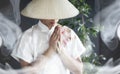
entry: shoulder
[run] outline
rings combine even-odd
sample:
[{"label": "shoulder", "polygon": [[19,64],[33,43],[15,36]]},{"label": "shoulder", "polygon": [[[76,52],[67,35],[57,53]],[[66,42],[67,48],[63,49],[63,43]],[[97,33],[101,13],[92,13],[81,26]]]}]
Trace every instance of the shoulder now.
[{"label": "shoulder", "polygon": [[67,32],[68,33],[70,33],[72,39],[74,39],[78,38],[78,37],[74,30],[66,26],[63,26]]},{"label": "shoulder", "polygon": [[23,33],[24,36],[29,36],[36,30],[37,26],[38,25],[35,25],[25,31]]},{"label": "shoulder", "polygon": [[27,37],[31,35],[32,31],[32,29],[31,28],[27,29],[24,33],[23,31],[22,37]]},{"label": "shoulder", "polygon": [[33,27],[32,27],[28,29],[22,33],[20,37],[20,41],[24,41],[25,39],[25,41],[31,39],[33,31],[32,33],[33,29]]},{"label": "shoulder", "polygon": [[59,24],[57,25],[59,25],[63,27],[63,28],[66,32],[66,33],[70,35],[72,40],[77,39],[75,38],[79,38],[78,37],[74,30],[70,28],[67,26],[63,26]]},{"label": "shoulder", "polygon": [[63,29],[64,27],[67,32],[71,32],[73,30],[67,26],[63,26]]}]

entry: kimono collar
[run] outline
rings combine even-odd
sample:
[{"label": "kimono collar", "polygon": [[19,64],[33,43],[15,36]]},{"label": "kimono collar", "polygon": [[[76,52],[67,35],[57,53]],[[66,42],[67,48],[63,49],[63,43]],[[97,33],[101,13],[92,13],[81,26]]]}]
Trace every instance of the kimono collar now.
[{"label": "kimono collar", "polygon": [[55,27],[56,26],[58,25],[53,26],[50,30],[45,24],[43,24],[40,20],[38,23],[39,28],[40,26],[41,31],[46,32],[50,32],[54,31]]}]

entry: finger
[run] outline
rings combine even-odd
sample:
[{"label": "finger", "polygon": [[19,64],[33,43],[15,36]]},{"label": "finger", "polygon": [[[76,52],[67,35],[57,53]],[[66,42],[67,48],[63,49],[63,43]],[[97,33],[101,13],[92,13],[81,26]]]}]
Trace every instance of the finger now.
[{"label": "finger", "polygon": [[57,36],[58,41],[60,38],[60,33],[61,29],[60,28],[57,30],[57,35],[56,33]]},{"label": "finger", "polygon": [[60,48],[59,44],[59,40],[57,43],[57,52],[59,52]]},{"label": "finger", "polygon": [[58,32],[59,32],[58,28],[55,28],[55,29],[52,36],[54,39],[58,38],[58,34],[59,36]]},{"label": "finger", "polygon": [[58,39],[58,35],[54,33],[51,37],[52,40],[55,41]]},{"label": "finger", "polygon": [[54,38],[55,41],[58,41],[59,40],[59,36],[56,34]]},{"label": "finger", "polygon": [[55,28],[54,33],[57,34],[58,28]]},{"label": "finger", "polygon": [[55,29],[51,36],[51,38],[54,38],[56,34],[56,33]]},{"label": "finger", "polygon": [[54,37],[57,33],[57,29],[56,27],[52,35]]},{"label": "finger", "polygon": [[61,39],[61,27],[59,27],[57,33],[57,34],[59,37],[59,42]]},{"label": "finger", "polygon": [[60,36],[58,35],[57,34],[56,40],[59,41]]}]

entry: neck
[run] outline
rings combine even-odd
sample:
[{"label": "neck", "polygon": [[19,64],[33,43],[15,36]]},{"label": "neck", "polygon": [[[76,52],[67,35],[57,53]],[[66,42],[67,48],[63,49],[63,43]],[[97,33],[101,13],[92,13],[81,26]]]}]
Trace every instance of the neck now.
[{"label": "neck", "polygon": [[46,23],[42,21],[41,21],[43,24],[47,26],[49,30],[53,27],[56,26],[57,23],[52,24]]},{"label": "neck", "polygon": [[46,25],[49,29],[49,30],[54,26],[47,25]]}]

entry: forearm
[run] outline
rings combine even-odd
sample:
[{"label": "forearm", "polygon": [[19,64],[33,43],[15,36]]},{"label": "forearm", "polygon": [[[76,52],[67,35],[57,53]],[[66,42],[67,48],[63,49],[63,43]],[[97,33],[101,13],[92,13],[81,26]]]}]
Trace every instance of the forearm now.
[{"label": "forearm", "polygon": [[43,52],[43,55],[49,58],[50,57],[54,54],[52,53],[55,53],[55,50],[53,48],[49,47],[45,52],[44,54]]},{"label": "forearm", "polygon": [[77,74],[82,74],[83,64],[82,62],[78,61],[75,59],[74,59],[63,51],[58,51],[58,53],[61,59],[64,64],[72,73]]},{"label": "forearm", "polygon": [[49,59],[53,53],[54,51],[52,49],[48,48],[46,52],[45,50],[45,54],[44,52],[41,56],[41,54],[39,55],[38,56],[36,60],[31,63],[29,63],[21,59],[19,59],[20,63],[22,68],[30,66],[41,65],[41,63],[43,63],[44,61],[44,63],[49,60]]},{"label": "forearm", "polygon": [[[38,70],[40,72],[42,72],[42,70],[43,70],[46,64],[49,60],[52,55],[53,55],[54,51],[48,48],[47,51],[46,50],[43,54],[38,56],[36,60],[36,62],[35,60],[32,64],[32,65],[33,66],[28,68],[32,69],[31,73],[36,74],[37,74]],[[41,74],[42,74],[43,73],[41,73]],[[41,70],[41,71],[40,71],[40,70]]]},{"label": "forearm", "polygon": [[35,64],[40,64],[40,63],[48,61],[53,54],[54,53],[56,52],[51,48],[49,48],[41,55],[42,54],[38,55],[38,56],[36,60],[36,62],[35,60],[32,64],[34,65]]}]

